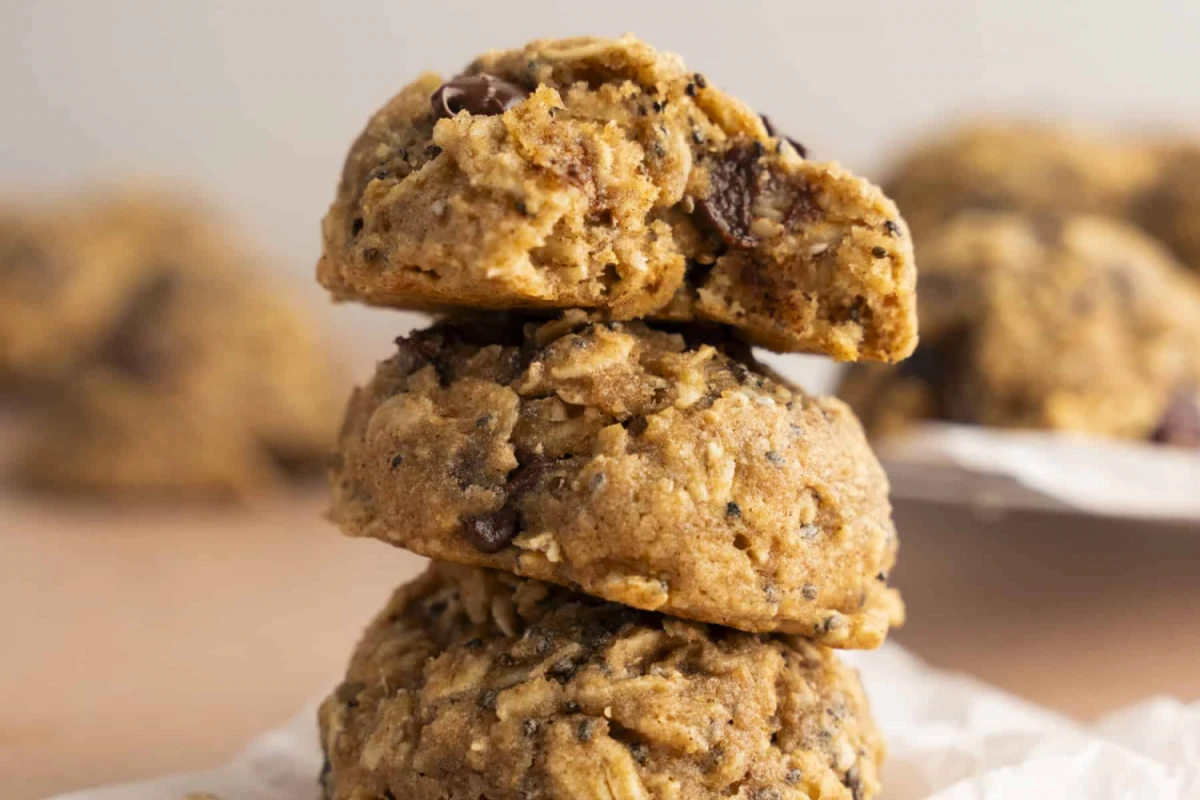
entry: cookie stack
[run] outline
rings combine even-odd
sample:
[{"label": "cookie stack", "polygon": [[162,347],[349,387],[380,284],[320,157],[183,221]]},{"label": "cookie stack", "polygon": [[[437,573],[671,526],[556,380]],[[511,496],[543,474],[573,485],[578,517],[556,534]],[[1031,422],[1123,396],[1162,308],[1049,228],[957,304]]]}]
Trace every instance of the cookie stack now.
[{"label": "cookie stack", "polygon": [[436,560],[423,576],[401,588],[366,632],[343,683],[321,707],[325,797],[345,800],[576,798],[863,798],[875,795],[883,748],[855,676],[829,648],[874,648],[904,615],[897,592],[886,585],[897,547],[886,481],[855,417],[840,400],[811,397],[756,363],[748,345],[852,359],[899,360],[915,347],[915,270],[907,230],[895,207],[877,188],[835,165],[806,161],[804,149],[670,55],[630,37],[535,42],[519,50],[485,54],[452,80],[423,75],[377,112],[350,152],[336,200],[325,220],[319,279],[338,299],[446,312],[433,326],[397,340],[398,350],[350,400],[334,464],[332,518],[347,534],[382,539]]}]

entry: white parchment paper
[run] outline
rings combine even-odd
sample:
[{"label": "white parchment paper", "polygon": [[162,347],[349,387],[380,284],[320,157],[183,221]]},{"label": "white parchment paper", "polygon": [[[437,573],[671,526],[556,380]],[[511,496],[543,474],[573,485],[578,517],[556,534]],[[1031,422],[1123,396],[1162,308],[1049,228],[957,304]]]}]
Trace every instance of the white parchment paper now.
[{"label": "white parchment paper", "polygon": [[1181,523],[1200,523],[1200,452],[1150,444],[1032,431],[1010,431],[946,424],[927,424],[901,438],[883,442],[876,449],[891,478],[893,497],[971,504],[992,509],[1046,509],[1083,512],[1097,515]]},{"label": "white parchment paper", "polygon": [[[873,653],[848,653],[846,658],[860,668],[876,717],[888,739],[890,754],[883,775],[885,800],[1192,800],[1200,797],[1200,704],[1188,706],[1169,699],[1153,699],[1110,716],[1094,726],[1084,728],[1060,716],[969,679],[933,670],[893,644]],[[210,772],[176,775],[146,782],[61,795],[57,800],[177,800],[186,792],[207,791],[229,800],[317,800],[316,780],[321,761],[315,728],[315,707],[305,709],[289,725],[260,737],[228,764]]]}]

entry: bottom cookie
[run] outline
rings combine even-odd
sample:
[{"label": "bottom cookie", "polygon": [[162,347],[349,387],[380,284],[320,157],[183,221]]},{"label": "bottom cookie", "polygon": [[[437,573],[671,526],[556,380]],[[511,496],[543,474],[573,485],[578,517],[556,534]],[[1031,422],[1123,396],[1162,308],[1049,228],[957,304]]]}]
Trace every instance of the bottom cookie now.
[{"label": "bottom cookie", "polygon": [[477,568],[435,564],[422,577],[400,588],[366,632],[353,657],[345,681],[321,706],[319,717],[326,764],[321,780],[326,800],[651,800],[866,798],[876,796],[883,746],[856,675],[824,647],[787,635],[749,634],[607,603],[554,585]]}]

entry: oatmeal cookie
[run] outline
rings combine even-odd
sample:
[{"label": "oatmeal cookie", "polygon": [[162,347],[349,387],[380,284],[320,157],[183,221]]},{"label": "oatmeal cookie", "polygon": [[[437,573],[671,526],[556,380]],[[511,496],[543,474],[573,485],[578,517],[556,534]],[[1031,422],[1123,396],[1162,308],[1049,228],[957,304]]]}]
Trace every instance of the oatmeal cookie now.
[{"label": "oatmeal cookie", "polygon": [[158,259],[166,253],[152,248],[140,254],[146,266],[141,283],[127,293],[121,309],[72,375],[57,387],[55,401],[43,403],[43,417],[20,464],[22,477],[32,484],[110,494],[246,494],[278,483],[283,477],[319,471],[333,445],[338,417],[337,379],[324,345],[311,322],[279,287],[260,283],[228,241],[178,238],[167,263]]},{"label": "oatmeal cookie", "polygon": [[486,53],[451,80],[427,73],[406,87],[373,117],[349,153],[336,199],[324,221],[318,278],[337,298],[405,308],[596,309],[617,320],[656,315],[728,323],[753,343],[777,350],[825,353],[841,360],[899,360],[915,347],[914,264],[907,228],[894,206],[877,188],[835,164],[810,162],[788,138],[773,134],[764,119],[671,56],[627,37],[534,42],[518,50]]},{"label": "oatmeal cookie", "polygon": [[886,583],[898,545],[890,514],[887,481],[851,411],[838,400],[811,398],[753,363],[743,344],[703,343],[704,331],[676,333],[645,323],[598,322],[578,309],[544,325],[498,314],[452,320],[398,340],[399,350],[350,401],[333,472],[332,518],[345,532],[389,541],[434,558],[501,569],[570,586],[614,602],[753,631],[798,632],[839,647],[874,647],[903,616],[899,597]]},{"label": "oatmeal cookie", "polygon": [[57,384],[84,360],[122,313],[126,298],[155,266],[155,258],[146,258],[147,249],[165,255],[171,245],[188,247],[179,241],[196,235],[195,227],[179,224],[184,217],[160,213],[147,198],[128,195],[79,199],[49,206],[16,207],[0,214],[0,385],[7,390],[38,389]]},{"label": "oatmeal cookie", "polygon": [[914,419],[937,419],[1002,427],[1050,429],[1181,444],[1200,444],[1200,395],[1200,292],[1163,248],[1133,227],[1103,217],[965,213],[923,241],[921,286],[922,344],[912,359],[895,368],[856,366],[850,372],[840,393],[859,413],[873,436],[884,436],[906,428]]},{"label": "oatmeal cookie", "polygon": [[321,780],[326,800],[521,800],[534,797],[549,800],[701,800],[727,798],[742,800],[865,800],[876,795],[883,748],[855,672],[839,663],[831,651],[795,636],[747,634],[630,609],[544,583],[480,569],[437,564],[415,581],[399,589],[365,634],[354,655],[345,681],[320,707],[321,740],[328,759]]},{"label": "oatmeal cookie", "polygon": [[1126,215],[1132,200],[1152,182],[1158,172],[1158,163],[1144,147],[1091,132],[1032,122],[1010,121],[986,121],[965,125],[916,147],[894,170],[884,186],[902,209],[918,238],[935,234],[937,227],[963,210],[1020,211],[1028,213]]}]

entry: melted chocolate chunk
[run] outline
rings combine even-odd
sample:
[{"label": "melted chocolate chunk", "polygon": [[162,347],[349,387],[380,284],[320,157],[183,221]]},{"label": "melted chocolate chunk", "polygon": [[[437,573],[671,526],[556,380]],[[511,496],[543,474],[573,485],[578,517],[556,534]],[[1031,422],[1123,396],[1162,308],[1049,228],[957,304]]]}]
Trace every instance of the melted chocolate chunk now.
[{"label": "melted chocolate chunk", "polygon": [[521,87],[488,74],[455,77],[438,88],[429,99],[436,119],[452,117],[462,110],[473,115],[498,115],[527,98],[529,93]]},{"label": "melted chocolate chunk", "polygon": [[1192,391],[1180,389],[1172,397],[1158,425],[1152,433],[1150,438],[1152,442],[1181,447],[1200,448],[1200,401]]},{"label": "melted chocolate chunk", "polygon": [[767,115],[760,113],[760,117],[769,135],[786,140],[797,152],[803,158],[807,158],[808,152],[807,148],[797,140],[785,134],[780,133],[775,127]]},{"label": "melted chocolate chunk", "polygon": [[498,553],[509,545],[518,532],[519,521],[517,510],[506,505],[496,512],[465,519],[462,526],[463,535],[474,548],[481,552],[488,554]]},{"label": "melted chocolate chunk", "polygon": [[510,544],[521,529],[521,519],[518,507],[522,497],[537,485],[554,462],[539,456],[527,456],[519,459],[522,463],[509,477],[505,487],[506,500],[502,508],[492,513],[466,518],[462,525],[463,534],[470,544],[481,552],[489,554],[498,553]]},{"label": "melted chocolate chunk", "polygon": [[745,249],[752,249],[757,242],[750,232],[753,203],[758,190],[758,174],[757,162],[763,151],[761,143],[755,141],[751,144],[737,144],[710,166],[710,183],[708,196],[695,202],[701,218],[728,246]]}]

